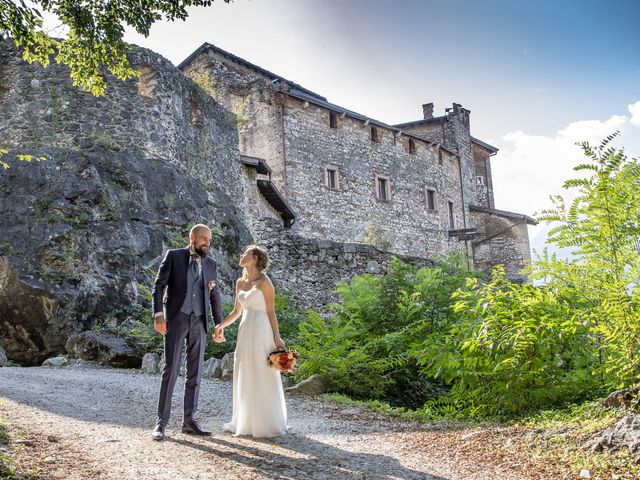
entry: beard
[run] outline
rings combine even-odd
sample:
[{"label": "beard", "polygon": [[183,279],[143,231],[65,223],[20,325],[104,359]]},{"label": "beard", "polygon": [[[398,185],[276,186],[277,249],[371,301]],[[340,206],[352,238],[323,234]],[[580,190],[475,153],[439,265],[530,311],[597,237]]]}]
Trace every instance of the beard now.
[{"label": "beard", "polygon": [[201,247],[194,246],[194,252],[198,254],[200,257],[204,257],[207,255],[208,251],[208,247],[204,246],[199,246]]}]

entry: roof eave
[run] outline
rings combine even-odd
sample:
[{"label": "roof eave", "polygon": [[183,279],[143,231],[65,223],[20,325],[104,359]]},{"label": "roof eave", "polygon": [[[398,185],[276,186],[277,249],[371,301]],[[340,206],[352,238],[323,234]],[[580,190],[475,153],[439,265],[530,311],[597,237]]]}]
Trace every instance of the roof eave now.
[{"label": "roof eave", "polygon": [[473,205],[469,205],[469,209],[475,211],[481,212],[509,218],[518,219],[523,221],[530,225],[536,225],[539,223],[534,219],[527,215],[518,213],[501,210]]}]

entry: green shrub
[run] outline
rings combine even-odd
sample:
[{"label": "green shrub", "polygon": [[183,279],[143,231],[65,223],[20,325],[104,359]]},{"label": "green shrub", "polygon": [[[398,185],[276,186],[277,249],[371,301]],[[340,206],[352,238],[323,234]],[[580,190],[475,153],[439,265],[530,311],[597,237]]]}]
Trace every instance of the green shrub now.
[{"label": "green shrub", "polygon": [[315,373],[322,374],[329,381],[332,391],[346,394],[361,399],[375,399],[387,401],[394,405],[418,408],[428,399],[443,392],[442,383],[425,377],[419,370],[417,350],[411,347],[430,333],[440,331],[451,314],[449,296],[471,275],[461,257],[456,255],[440,260],[431,267],[418,268],[394,258],[389,264],[388,272],[382,277],[367,274],[356,276],[348,283],[340,283],[337,290],[343,302],[331,306],[332,316],[325,322],[316,312],[309,312],[307,320],[300,325],[300,336],[296,348],[302,353],[302,361],[296,376],[299,380]]},{"label": "green shrub", "polygon": [[509,415],[544,406],[555,405],[585,397],[598,386],[598,379],[592,373],[596,360],[588,329],[570,303],[550,289],[512,283],[506,278],[503,267],[495,267],[490,281],[480,285],[476,279],[468,279],[465,289],[460,289],[453,295],[456,317],[447,331],[431,335],[415,348],[421,353],[420,363],[425,375],[439,378],[452,387],[447,401],[431,404],[430,408],[454,409],[469,416]]}]

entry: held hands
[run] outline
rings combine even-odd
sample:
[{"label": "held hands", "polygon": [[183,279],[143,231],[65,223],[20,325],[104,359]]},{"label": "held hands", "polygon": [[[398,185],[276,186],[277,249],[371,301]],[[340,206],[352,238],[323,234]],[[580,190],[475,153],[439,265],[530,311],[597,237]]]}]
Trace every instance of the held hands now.
[{"label": "held hands", "polygon": [[165,318],[164,315],[159,315],[154,318],[154,329],[159,333],[163,335],[167,334],[167,323]]},{"label": "held hands", "polygon": [[224,333],[224,329],[220,324],[215,327],[214,333],[212,335],[212,340],[217,343],[223,343],[225,340]]}]

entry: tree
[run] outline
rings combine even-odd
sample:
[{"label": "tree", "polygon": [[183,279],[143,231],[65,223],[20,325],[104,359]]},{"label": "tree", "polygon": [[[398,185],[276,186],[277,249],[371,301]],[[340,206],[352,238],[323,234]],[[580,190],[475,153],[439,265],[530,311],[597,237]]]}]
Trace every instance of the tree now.
[{"label": "tree", "polygon": [[548,244],[572,249],[572,259],[561,259],[546,252],[532,264],[528,272],[533,279],[545,280],[543,286],[517,285],[507,280],[503,268],[496,266],[489,281],[483,282],[473,279],[453,295],[455,314],[444,334],[437,332],[414,344],[425,376],[440,378],[451,387],[449,395],[427,406],[437,412],[451,412],[471,416],[523,413],[531,409],[561,404],[599,395],[607,390],[636,385],[640,380],[640,165],[637,160],[628,159],[622,150],[611,147],[612,135],[596,147],[581,143],[587,161],[575,167],[575,171],[588,173],[581,178],[567,180],[563,186],[573,200],[568,200],[559,195],[552,197],[553,206],[539,214],[538,219],[552,224]]},{"label": "tree", "polygon": [[573,200],[568,204],[562,196],[552,197],[554,208],[543,211],[538,219],[555,225],[549,236],[549,242],[560,247],[572,247],[575,258],[566,261],[546,254],[533,265],[532,274],[534,278],[544,279],[548,285],[567,296],[573,296],[583,324],[588,325],[592,333],[594,346],[598,349],[603,379],[612,388],[622,387],[640,381],[640,167],[638,160],[628,159],[623,151],[608,145],[617,134],[608,137],[597,148],[583,142],[582,149],[590,162],[579,165],[573,170],[589,173],[584,177],[565,181],[564,188],[576,192]]},{"label": "tree", "polygon": [[[96,0],[89,2],[80,2],[76,0],[33,0],[34,7],[27,6],[23,0],[0,0],[0,37],[9,36],[22,51],[24,59],[29,62],[39,62],[45,67],[49,64],[50,56],[54,56],[56,63],[68,65],[73,83],[97,96],[103,95],[107,84],[100,70],[101,65],[119,79],[125,80],[134,77],[138,74],[129,64],[126,57],[127,45],[123,40],[124,25],[128,25],[144,36],[148,36],[151,25],[158,20],[183,20],[187,18],[187,6],[210,6],[214,0]],[[42,14],[39,9],[55,14],[68,30],[67,38],[61,40],[49,37],[43,30]]]}]

